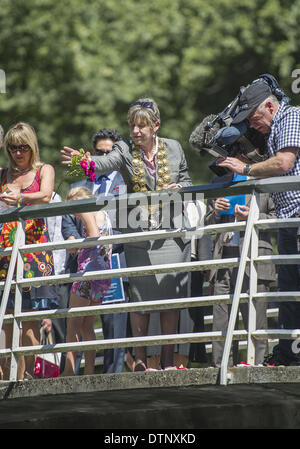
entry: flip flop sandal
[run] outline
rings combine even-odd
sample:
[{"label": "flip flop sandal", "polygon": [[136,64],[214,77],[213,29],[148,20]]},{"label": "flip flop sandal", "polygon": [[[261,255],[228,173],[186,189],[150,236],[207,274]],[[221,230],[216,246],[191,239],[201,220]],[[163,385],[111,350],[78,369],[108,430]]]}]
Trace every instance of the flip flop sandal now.
[{"label": "flip flop sandal", "polygon": [[135,372],[145,372],[147,369],[144,363],[145,362],[139,361],[135,364],[134,371]]},{"label": "flip flop sandal", "polygon": [[178,366],[168,366],[163,369],[165,370],[187,370],[187,368],[182,365]]}]

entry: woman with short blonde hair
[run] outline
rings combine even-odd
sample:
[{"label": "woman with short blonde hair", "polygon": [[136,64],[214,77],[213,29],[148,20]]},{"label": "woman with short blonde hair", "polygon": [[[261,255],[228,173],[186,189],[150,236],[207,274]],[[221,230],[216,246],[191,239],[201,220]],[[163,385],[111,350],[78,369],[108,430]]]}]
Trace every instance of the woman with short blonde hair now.
[{"label": "woman with short blonde hair", "polygon": [[155,127],[157,121],[160,123],[160,112],[156,103],[153,99],[149,98],[142,98],[131,104],[128,113],[127,117],[128,119],[128,123],[130,127],[136,123],[142,123],[151,127],[151,128]]},{"label": "woman with short blonde hair", "polygon": [[[95,164],[95,172],[99,174],[105,174],[115,170],[120,172],[128,188],[128,192],[146,192],[178,188],[192,185],[184,153],[180,143],[176,140],[158,136],[160,125],[160,113],[156,102],[151,98],[141,98],[130,104],[127,116],[130,131],[131,141],[120,141],[115,144],[112,151],[104,157],[87,155]],[[124,248],[127,266],[130,268],[164,263],[168,264],[176,262],[190,262],[190,242],[179,238],[156,241],[132,242],[124,244]],[[135,302],[166,299],[183,298],[189,296],[189,274],[183,272],[129,277],[130,301]],[[170,212],[170,216],[158,206],[151,206],[150,210],[146,207],[141,206],[137,213],[141,220],[131,220],[130,214],[126,217],[122,216],[128,227],[124,232],[135,230],[141,231],[175,227],[174,213]],[[152,332],[149,312],[130,312],[132,336],[137,337],[143,337]],[[178,333],[179,311],[173,309],[160,312],[161,334],[166,335]],[[158,346],[148,349],[148,354],[160,352],[160,364],[163,369],[174,368],[174,344],[162,345],[161,352]],[[147,371],[147,353],[145,347],[135,347],[135,371]],[[61,153],[66,165],[70,163],[73,156],[78,155],[78,151],[65,146]],[[187,309],[180,311],[180,329],[183,322],[188,323],[189,317],[182,319],[183,314],[189,314]],[[188,344],[183,349],[186,357],[188,353]],[[153,327],[157,326],[156,318]],[[128,212],[123,210],[124,215]]]}]

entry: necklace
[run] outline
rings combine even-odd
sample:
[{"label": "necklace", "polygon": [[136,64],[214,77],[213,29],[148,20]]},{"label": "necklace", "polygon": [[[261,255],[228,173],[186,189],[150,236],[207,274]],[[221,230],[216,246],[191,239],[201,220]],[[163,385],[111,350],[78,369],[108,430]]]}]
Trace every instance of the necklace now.
[{"label": "necklace", "polygon": [[14,171],[15,171],[19,174],[24,174],[30,171],[31,169],[32,168],[20,169],[16,167],[15,169],[14,167]]},{"label": "necklace", "polygon": [[[170,182],[170,170],[169,168],[167,151],[165,145],[162,139],[158,138],[157,164],[156,177],[156,190],[167,189]],[[142,157],[140,149],[133,144],[132,158],[133,172],[132,180],[133,184],[133,192],[146,192],[147,190],[146,184],[144,163]]]}]

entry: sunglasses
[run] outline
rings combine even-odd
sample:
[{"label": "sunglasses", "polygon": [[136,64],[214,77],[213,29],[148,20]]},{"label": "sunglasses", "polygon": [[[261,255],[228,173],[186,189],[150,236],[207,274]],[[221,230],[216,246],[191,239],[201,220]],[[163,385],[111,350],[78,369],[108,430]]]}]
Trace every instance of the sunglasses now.
[{"label": "sunglasses", "polygon": [[108,154],[109,152],[110,151],[106,151],[102,149],[95,149],[95,154],[99,156],[104,156]]},{"label": "sunglasses", "polygon": [[14,153],[18,152],[18,151],[22,153],[26,153],[31,149],[29,145],[25,144],[23,145],[13,145],[9,146],[9,151],[10,153]]},{"label": "sunglasses", "polygon": [[138,105],[144,108],[149,108],[153,110],[154,111],[153,103],[151,102],[145,102],[137,101],[135,102],[131,104],[130,104],[129,108],[133,108],[131,107]]}]

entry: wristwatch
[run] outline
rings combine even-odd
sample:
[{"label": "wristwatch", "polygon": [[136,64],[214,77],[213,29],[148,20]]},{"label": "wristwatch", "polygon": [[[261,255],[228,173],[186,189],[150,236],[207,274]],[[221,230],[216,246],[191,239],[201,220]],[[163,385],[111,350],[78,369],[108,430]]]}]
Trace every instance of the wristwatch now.
[{"label": "wristwatch", "polygon": [[243,171],[244,175],[249,176],[250,174],[251,166],[250,164],[246,164],[245,166],[244,164]]}]

